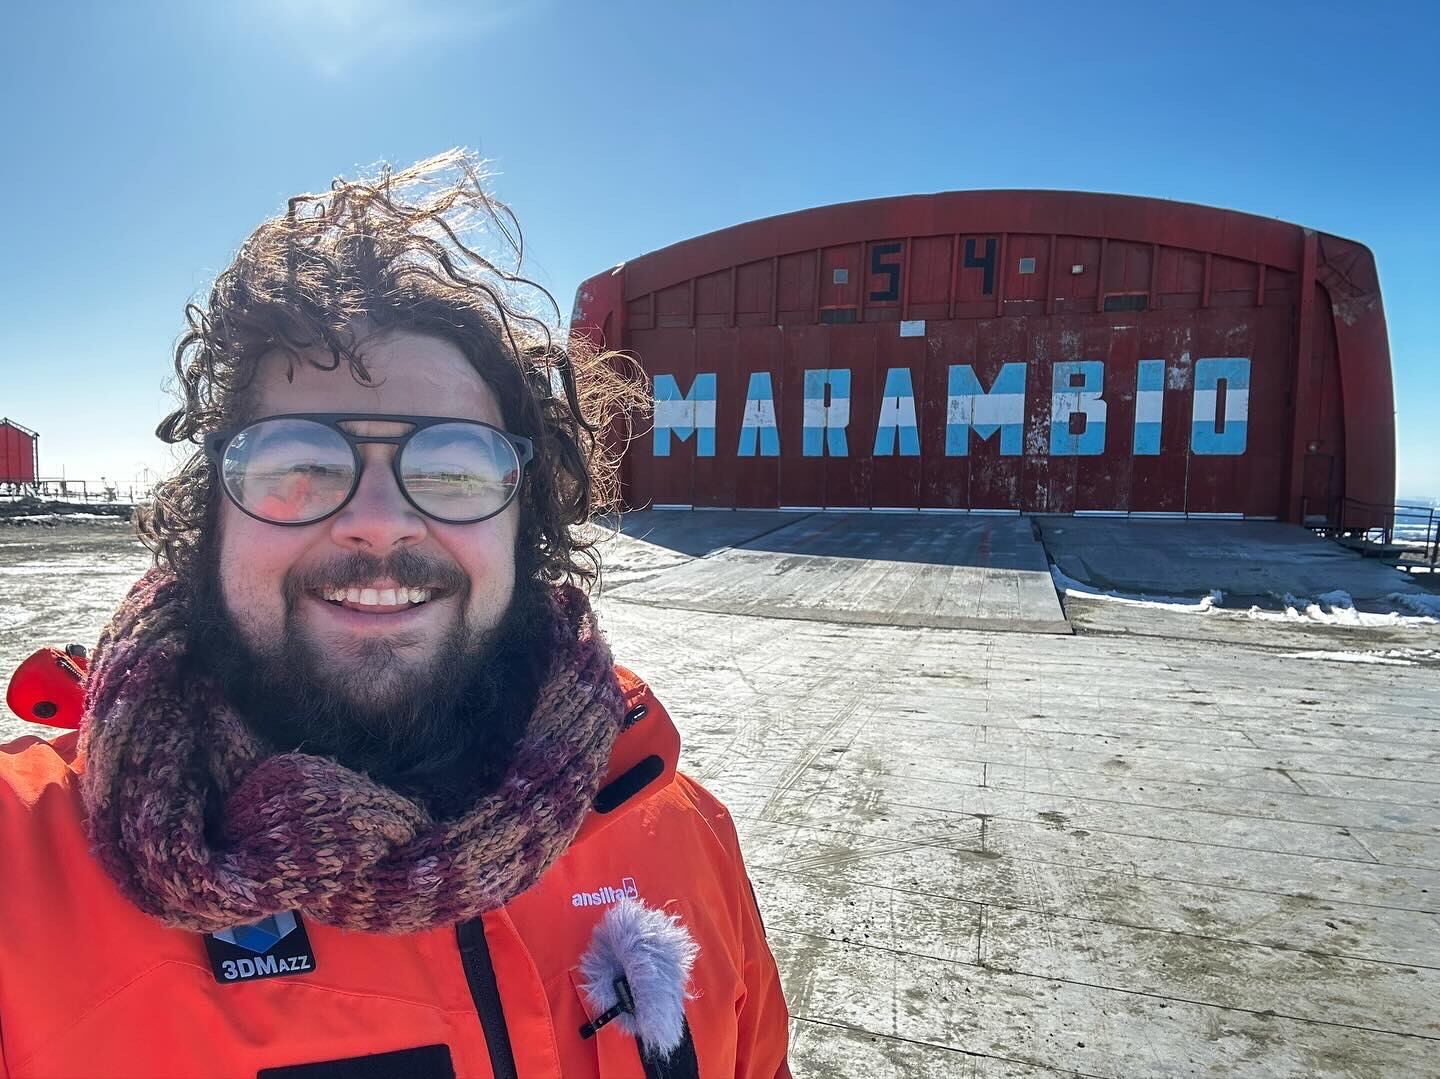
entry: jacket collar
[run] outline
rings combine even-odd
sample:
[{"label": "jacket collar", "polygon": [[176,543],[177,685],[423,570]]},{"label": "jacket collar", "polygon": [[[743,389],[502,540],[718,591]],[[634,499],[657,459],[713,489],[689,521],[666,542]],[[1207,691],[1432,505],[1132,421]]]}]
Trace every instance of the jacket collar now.
[{"label": "jacket collar", "polygon": [[613,745],[606,775],[572,845],[586,841],[674,780],[678,761],[680,741],[678,732],[664,709],[644,681],[625,668],[617,665],[616,670],[624,696],[626,725]]}]

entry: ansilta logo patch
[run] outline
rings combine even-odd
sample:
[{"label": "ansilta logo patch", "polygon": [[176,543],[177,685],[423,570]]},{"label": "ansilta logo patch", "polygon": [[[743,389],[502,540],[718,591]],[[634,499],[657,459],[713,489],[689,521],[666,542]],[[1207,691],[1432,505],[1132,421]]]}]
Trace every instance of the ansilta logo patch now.
[{"label": "ansilta logo patch", "polygon": [[316,967],[307,933],[298,912],[284,912],[254,922],[204,935],[206,949],[217,981],[223,984],[310,972]]},{"label": "ansilta logo patch", "polygon": [[628,876],[623,878],[618,887],[606,886],[592,892],[579,892],[572,895],[572,906],[580,907],[610,905],[628,897],[634,899],[639,897],[638,889],[634,879]]}]

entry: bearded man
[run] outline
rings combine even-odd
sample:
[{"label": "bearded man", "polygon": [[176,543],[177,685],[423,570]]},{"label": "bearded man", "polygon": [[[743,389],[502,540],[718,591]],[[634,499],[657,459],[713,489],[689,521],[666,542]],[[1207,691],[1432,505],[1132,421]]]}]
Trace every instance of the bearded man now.
[{"label": "bearded man", "polygon": [[645,682],[615,665],[586,598],[599,566],[581,528],[614,494],[613,431],[628,395],[620,357],[558,346],[515,298],[529,283],[496,267],[463,238],[478,219],[514,227],[462,155],[291,199],[287,213],[258,227],[189,320],[175,359],[182,402],[157,433],[196,452],[136,519],[156,562],[127,595],[85,666],[79,650],[40,652],[17,673],[8,700],[26,717],[79,730],[0,746],[0,1074],[9,1079],[113,1076],[440,1077],[786,1076],[787,1012],[731,820],[716,799],[676,770],[679,738]]}]

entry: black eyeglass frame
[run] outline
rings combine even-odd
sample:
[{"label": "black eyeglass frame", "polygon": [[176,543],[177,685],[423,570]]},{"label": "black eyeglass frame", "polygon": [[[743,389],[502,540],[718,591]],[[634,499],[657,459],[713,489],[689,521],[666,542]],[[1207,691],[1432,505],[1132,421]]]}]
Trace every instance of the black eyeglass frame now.
[{"label": "black eyeglass frame", "polygon": [[[236,428],[204,435],[203,450],[215,469],[216,479],[226,496],[239,510],[255,520],[278,527],[303,527],[323,522],[343,510],[358,489],[365,465],[358,446],[363,443],[394,444],[397,448],[391,458],[391,469],[398,489],[412,507],[428,519],[450,524],[474,524],[501,514],[514,502],[524,482],[526,466],[534,459],[534,445],[529,438],[508,432],[494,425],[468,418],[364,413],[288,413],[261,417]],[[225,481],[223,463],[225,453],[234,438],[261,423],[288,419],[314,421],[335,431],[348,443],[354,463],[354,473],[349,491],[334,509],[317,518],[298,522],[277,522],[253,513],[232,493]],[[486,428],[500,435],[517,453],[519,477],[512,491],[500,507],[479,517],[458,519],[440,517],[424,509],[411,497],[400,470],[400,463],[407,444],[420,431],[444,424],[461,424]],[[410,424],[412,428],[403,435],[387,436],[357,435],[341,427],[340,423],[368,421]]]}]

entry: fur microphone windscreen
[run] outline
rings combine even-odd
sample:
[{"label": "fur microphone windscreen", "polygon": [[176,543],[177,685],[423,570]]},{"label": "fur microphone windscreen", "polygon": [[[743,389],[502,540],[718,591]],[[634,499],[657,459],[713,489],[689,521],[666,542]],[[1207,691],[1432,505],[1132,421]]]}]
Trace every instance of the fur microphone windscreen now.
[{"label": "fur microphone windscreen", "polygon": [[619,901],[603,916],[579,965],[586,1002],[594,1015],[605,1013],[619,1002],[615,981],[623,976],[628,983],[633,999],[633,1014],[621,1013],[616,1020],[624,1031],[639,1041],[650,1056],[666,1057],[676,1049],[684,1038],[686,989],[699,947],[679,919],[628,897]]}]

